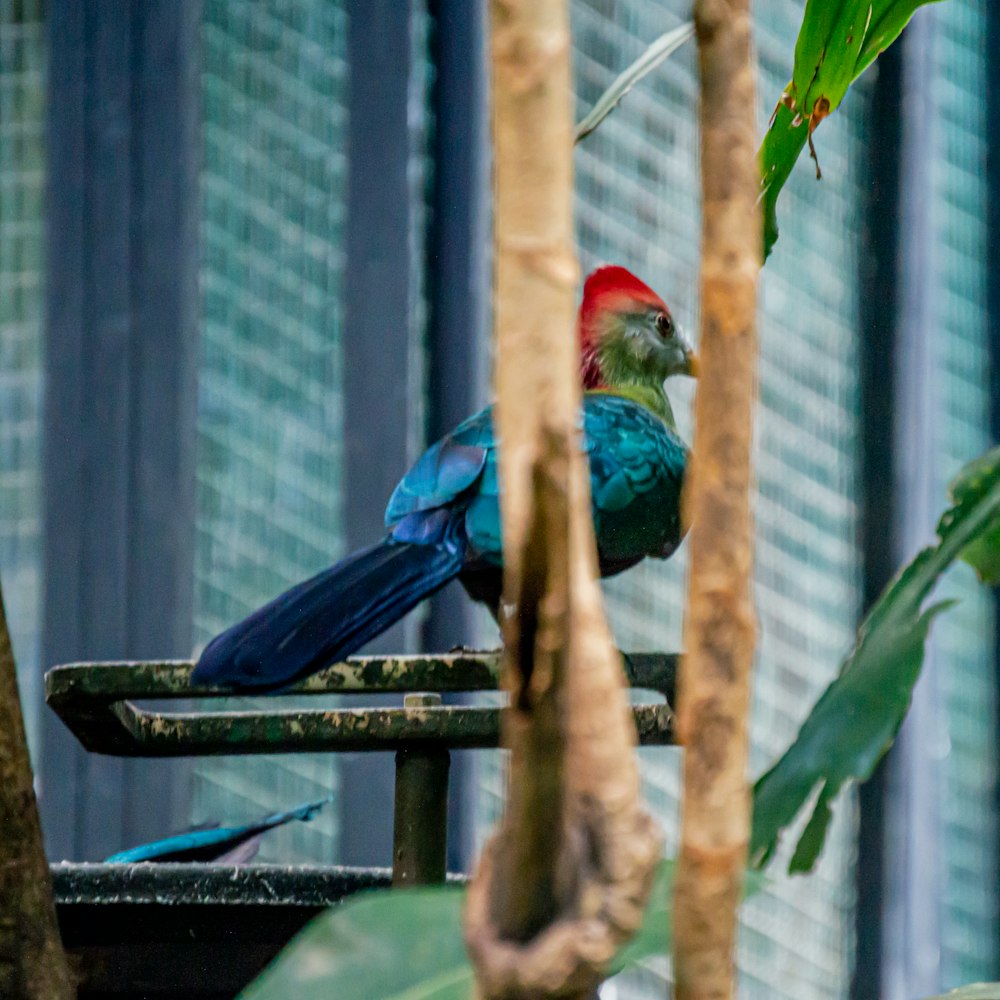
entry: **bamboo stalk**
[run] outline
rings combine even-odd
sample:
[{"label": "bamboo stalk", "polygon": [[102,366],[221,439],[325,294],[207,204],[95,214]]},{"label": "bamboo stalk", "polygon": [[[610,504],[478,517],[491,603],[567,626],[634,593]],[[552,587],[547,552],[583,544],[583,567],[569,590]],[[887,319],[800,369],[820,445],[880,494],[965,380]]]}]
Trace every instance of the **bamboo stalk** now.
[{"label": "bamboo stalk", "polygon": [[0,591],[0,996],[14,1000],[67,1000],[76,994],[61,944],[53,900],[50,875],[44,852],[16,676],[14,657]]},{"label": "bamboo stalk", "polygon": [[755,627],[751,590],[752,524],[750,511],[752,420],[756,389],[756,284],[761,261],[761,224],[757,201],[759,179],[756,158],[754,73],[751,62],[751,26],[748,0],[695,0],[694,13],[699,51],[703,226],[701,276],[701,372],[696,394],[693,457],[684,502],[689,523],[690,571],[684,657],[679,678],[679,733],[685,748],[681,843],[674,904],[676,994],[680,1000],[719,1000],[733,996],[735,935],[749,832],[748,744],[747,723]]},{"label": "bamboo stalk", "polygon": [[659,833],[639,806],[634,727],[625,694],[623,671],[603,613],[590,504],[589,481],[578,428],[580,393],[574,321],[578,267],[573,249],[570,51],[567,0],[493,0],[492,23],[496,213],[497,420],[499,433],[505,570],[503,683],[514,709],[504,721],[503,744],[512,750],[508,804],[501,830],[486,847],[468,897],[465,932],[482,998],[591,997],[619,943],[639,926],[660,849]]}]

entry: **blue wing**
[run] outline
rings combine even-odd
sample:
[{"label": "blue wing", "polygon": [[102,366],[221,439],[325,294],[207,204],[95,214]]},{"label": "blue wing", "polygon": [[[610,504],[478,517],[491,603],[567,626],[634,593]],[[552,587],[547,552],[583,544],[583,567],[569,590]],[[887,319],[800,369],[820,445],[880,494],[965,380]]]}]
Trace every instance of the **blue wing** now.
[{"label": "blue wing", "polygon": [[[680,495],[687,453],[681,439],[642,404],[614,393],[596,392],[585,395],[583,410],[585,446],[590,465],[594,520],[604,570],[611,573],[646,556],[667,557],[681,540]],[[501,565],[502,552],[496,443],[490,407],[475,415],[429,449],[396,487],[386,512],[386,527],[404,529],[403,521],[410,514],[445,508],[457,514],[463,510],[469,561]]]},{"label": "blue wing", "polygon": [[585,397],[584,416],[585,444],[590,466],[593,515],[599,551],[606,572],[632,564],[645,556],[665,558],[677,548],[683,535],[680,516],[680,500],[688,452],[680,438],[645,406],[613,393],[596,392]]},{"label": "blue wing", "polygon": [[399,482],[390,499],[385,514],[385,526],[390,529],[411,514],[448,506],[474,485],[486,466],[488,456],[494,449],[491,408],[487,408],[465,421],[454,431],[429,448]]}]

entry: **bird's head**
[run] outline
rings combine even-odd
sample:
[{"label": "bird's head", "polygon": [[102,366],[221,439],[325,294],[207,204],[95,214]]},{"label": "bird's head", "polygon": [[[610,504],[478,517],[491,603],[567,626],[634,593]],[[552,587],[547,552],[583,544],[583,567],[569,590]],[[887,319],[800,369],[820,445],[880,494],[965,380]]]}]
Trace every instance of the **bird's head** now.
[{"label": "bird's head", "polygon": [[668,307],[654,291],[622,266],[601,266],[586,278],[579,317],[581,372],[585,389],[640,387],[661,390],[665,378],[680,374],[697,376],[697,359],[689,341],[674,320]]}]

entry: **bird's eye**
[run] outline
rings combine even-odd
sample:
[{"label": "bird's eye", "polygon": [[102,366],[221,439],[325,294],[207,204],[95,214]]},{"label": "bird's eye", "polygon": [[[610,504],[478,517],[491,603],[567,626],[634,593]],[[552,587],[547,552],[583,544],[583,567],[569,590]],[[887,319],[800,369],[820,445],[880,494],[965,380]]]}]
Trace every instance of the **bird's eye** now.
[{"label": "bird's eye", "polygon": [[656,317],[656,325],[658,333],[665,339],[670,339],[674,333],[674,326],[672,318],[667,313],[659,313]]}]

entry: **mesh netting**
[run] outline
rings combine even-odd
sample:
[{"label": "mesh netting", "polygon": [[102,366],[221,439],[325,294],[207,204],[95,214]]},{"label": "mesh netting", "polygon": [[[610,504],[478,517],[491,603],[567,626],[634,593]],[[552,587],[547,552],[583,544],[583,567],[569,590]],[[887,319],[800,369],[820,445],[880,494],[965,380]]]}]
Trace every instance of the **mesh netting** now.
[{"label": "mesh netting", "polygon": [[[196,559],[196,634],[201,642],[287,587],[331,563],[342,547],[341,501],[342,399],[340,290],[343,259],[346,107],[345,16],[342,4],[321,0],[260,4],[246,0],[207,0],[204,9],[203,319],[200,374],[197,546]],[[242,817],[285,807],[335,791],[338,775],[332,755],[290,755],[198,762],[195,774],[194,819]],[[330,808],[309,824],[296,823],[265,838],[262,859],[332,861],[336,852],[336,810]]]},{"label": "mesh netting", "polygon": [[[933,113],[931,168],[933,318],[935,408],[933,469],[942,505],[947,482],[962,464],[989,447],[989,367],[987,337],[987,188],[985,167],[989,133],[988,107],[979,99],[986,85],[986,5],[976,0],[959,0],[924,13],[934,18],[932,49],[934,80],[931,90]],[[997,821],[995,792],[997,777],[997,701],[991,596],[977,584],[970,569],[958,567],[941,588],[942,596],[959,597],[959,605],[941,618],[932,635],[937,680],[945,709],[938,750],[945,889],[941,901],[942,989],[996,977],[998,970],[998,885],[990,873],[997,871]]]},{"label": "mesh netting", "polygon": [[0,576],[21,686],[29,743],[36,750],[42,698],[39,651],[41,505],[40,486],[43,279],[44,259],[43,243],[45,48],[42,0],[0,0]]},{"label": "mesh netting", "polygon": [[[346,132],[345,14],[340,0],[206,0],[204,17],[203,334],[200,370],[196,632],[199,642],[341,554],[341,294]],[[754,713],[754,773],[782,750],[851,643],[859,599],[856,492],[858,416],[855,249],[859,242],[861,100],[855,93],[816,135],[826,179],[817,185],[807,163],[800,164],[780,203],[782,235],[762,283],[757,588],[761,635]],[[42,0],[0,0],[0,567],[33,740],[41,704],[38,643],[44,140],[44,29]],[[934,470],[941,489],[957,466],[987,445],[985,182],[988,106],[985,102],[985,4],[955,0],[935,9],[933,197],[937,386]],[[693,50],[690,46],[647,79],[577,152],[578,232],[585,269],[602,260],[624,263],[663,292],[682,324],[696,329],[698,214]],[[997,952],[995,692],[990,600],[960,571],[944,588],[963,600],[936,628],[934,643],[946,709],[941,761],[945,890],[941,906],[943,986],[995,975]],[[852,804],[842,804],[816,877],[790,880],[778,873],[763,896],[745,907],[741,944],[742,996],[820,998],[845,996],[849,972],[853,881]],[[199,761],[195,781],[195,818],[239,819],[337,790],[332,756]],[[576,70],[580,113],[649,41],[678,22],[654,0],[573,0]],[[676,649],[680,645],[685,555],[666,564],[642,566],[607,587],[618,641],[628,649]],[[802,4],[783,0],[756,10],[762,126],[789,73]],[[335,811],[267,838],[262,858],[324,861],[336,858]],[[645,791],[676,845],[677,754],[669,749],[642,751]],[[660,961],[609,984],[604,1000],[661,996],[667,965]],[[495,754],[482,768],[481,830],[497,816],[503,782]],[[681,380],[671,391],[686,437],[691,388]]]}]

